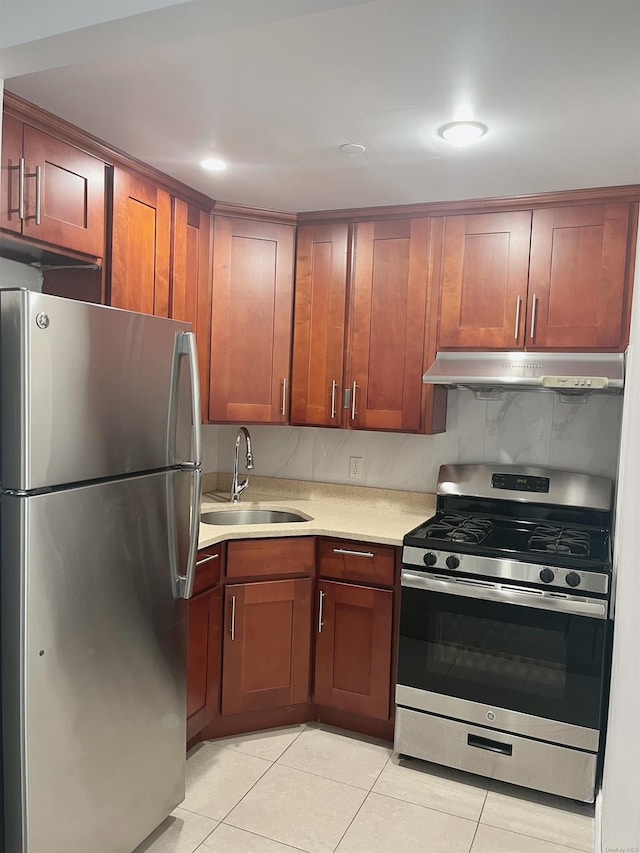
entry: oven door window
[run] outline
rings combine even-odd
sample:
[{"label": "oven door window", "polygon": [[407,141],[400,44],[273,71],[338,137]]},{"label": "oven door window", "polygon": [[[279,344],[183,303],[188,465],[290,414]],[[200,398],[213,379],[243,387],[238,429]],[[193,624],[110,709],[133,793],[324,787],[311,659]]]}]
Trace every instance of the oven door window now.
[{"label": "oven door window", "polygon": [[403,685],[589,728],[598,728],[600,723],[601,691],[607,621],[402,587],[402,598],[398,682]]}]

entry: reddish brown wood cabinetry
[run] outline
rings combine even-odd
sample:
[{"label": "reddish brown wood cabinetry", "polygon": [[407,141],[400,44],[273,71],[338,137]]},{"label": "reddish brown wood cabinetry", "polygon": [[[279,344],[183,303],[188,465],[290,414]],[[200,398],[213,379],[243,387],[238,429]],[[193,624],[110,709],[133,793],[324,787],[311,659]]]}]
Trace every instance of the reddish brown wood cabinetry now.
[{"label": "reddish brown wood cabinetry", "polygon": [[171,230],[171,199],[167,192],[132,172],[117,167],[114,171],[113,227],[111,273],[111,305],[120,308],[167,317],[169,313],[169,285]]},{"label": "reddish brown wood cabinetry", "polygon": [[218,713],[221,669],[222,614],[222,590],[218,587],[223,557],[222,545],[200,550],[197,560],[193,596],[188,603],[188,620],[187,713],[187,740],[193,740]]},{"label": "reddish brown wood cabinetry", "polygon": [[371,720],[386,721],[392,728],[392,708],[391,704],[395,570],[396,552],[392,547],[340,540],[320,539],[318,545],[318,570],[320,578],[318,588],[315,665],[315,700],[320,719],[324,718],[328,709]]},{"label": "reddish brown wood cabinetry", "polygon": [[341,426],[342,420],[344,353],[346,314],[348,224],[298,227],[297,242],[291,419],[294,424],[324,426]]},{"label": "reddish brown wood cabinetry", "polygon": [[442,293],[438,343],[439,349],[624,350],[628,336],[630,285],[628,253],[630,215],[628,202],[617,202],[546,208],[529,211],[446,217],[442,271]]},{"label": "reddish brown wood cabinetry", "polygon": [[536,350],[569,348],[579,350],[602,349],[625,349],[628,333],[628,303],[626,285],[627,250],[629,229],[629,204],[617,203],[534,210],[533,220],[527,315],[526,348]]},{"label": "reddish brown wood cabinetry", "polygon": [[310,678],[310,641],[312,582],[310,578],[228,585],[225,589],[225,631],[223,661],[222,714],[238,714],[309,702]]},{"label": "reddish brown wood cabinetry", "polygon": [[215,421],[262,423],[287,423],[289,419],[290,368],[292,325],[294,228],[290,225],[216,216],[214,227],[210,395],[210,420]]},{"label": "reddish brown wood cabinetry", "polygon": [[98,258],[105,256],[105,163],[73,146],[24,123],[10,114],[5,114],[3,120],[2,147],[2,200],[0,206],[0,228],[57,248]]},{"label": "reddish brown wood cabinetry", "polygon": [[211,218],[208,212],[175,197],[172,200],[172,238],[169,316],[174,319],[190,322],[196,335],[198,350],[202,408],[202,419],[206,422],[208,417],[210,354],[211,300]]},{"label": "reddish brown wood cabinetry", "polygon": [[424,388],[420,378],[435,354],[435,299],[430,286],[433,248],[431,220],[425,218],[357,223],[351,227],[351,264],[347,263],[347,223],[299,228],[294,345],[292,419],[293,423],[408,432],[436,432],[444,430],[445,398],[440,389]]},{"label": "reddish brown wood cabinetry", "polygon": [[316,639],[315,685],[315,700],[317,704],[375,719],[388,720],[390,713],[391,665],[393,610],[393,591],[352,584],[321,580],[319,584],[319,595],[318,631]]}]

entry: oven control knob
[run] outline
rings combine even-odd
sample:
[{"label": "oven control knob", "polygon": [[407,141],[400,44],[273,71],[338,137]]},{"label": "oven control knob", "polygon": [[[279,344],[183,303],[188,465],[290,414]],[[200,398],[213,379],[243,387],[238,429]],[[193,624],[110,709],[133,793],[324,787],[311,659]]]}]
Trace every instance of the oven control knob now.
[{"label": "oven control knob", "polygon": [[565,580],[568,585],[572,587],[576,587],[580,584],[581,580],[580,576],[575,572],[569,572],[566,576]]},{"label": "oven control knob", "polygon": [[437,560],[437,555],[432,552],[428,552],[423,556],[423,561],[426,566],[432,566],[436,564]]},{"label": "oven control knob", "polygon": [[555,576],[553,571],[549,568],[545,568],[540,571],[539,576],[540,580],[544,583],[551,583],[554,579]]},{"label": "oven control knob", "polygon": [[458,557],[453,555],[451,555],[446,558],[446,566],[450,569],[456,569],[460,566],[460,561]]}]

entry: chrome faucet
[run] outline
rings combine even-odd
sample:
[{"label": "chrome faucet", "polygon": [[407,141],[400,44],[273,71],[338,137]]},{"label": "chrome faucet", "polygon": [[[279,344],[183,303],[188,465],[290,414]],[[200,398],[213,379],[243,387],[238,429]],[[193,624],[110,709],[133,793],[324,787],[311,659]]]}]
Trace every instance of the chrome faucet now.
[{"label": "chrome faucet", "polygon": [[246,442],[246,461],[245,466],[247,471],[254,468],[250,434],[247,428],[243,426],[238,429],[235,444],[233,474],[231,493],[231,503],[239,503],[240,494],[246,489],[249,484],[249,477],[247,476],[244,482],[239,483],[238,479],[239,473],[239,448],[243,434]]}]

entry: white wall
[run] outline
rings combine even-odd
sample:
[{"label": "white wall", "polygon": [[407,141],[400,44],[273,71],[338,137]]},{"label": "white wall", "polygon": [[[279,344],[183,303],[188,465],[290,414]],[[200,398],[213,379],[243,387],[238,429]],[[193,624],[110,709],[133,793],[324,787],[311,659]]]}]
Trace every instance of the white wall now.
[{"label": "white wall", "polygon": [[612,681],[611,687],[609,728],[606,741],[604,775],[601,797],[601,851],[631,851],[640,849],[640,624],[638,609],[640,605],[640,364],[640,242],[636,267],[635,295],[626,382],[618,487],[616,536],[615,541],[616,600]]},{"label": "white wall", "polygon": [[[445,462],[508,462],[541,464],[615,477],[617,462],[622,400],[620,396],[593,395],[584,405],[565,404],[553,393],[505,393],[500,401],[477,401],[469,390],[450,391],[446,434],[427,436],[297,427],[251,426],[256,475],[325,482],[355,484],[348,479],[349,456],[361,456],[364,460],[364,475],[360,485],[414,491],[434,491],[439,465]],[[205,470],[231,471],[236,426],[209,426],[204,428]]]}]

